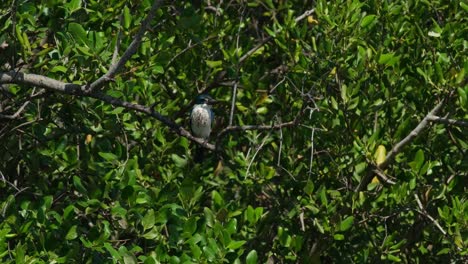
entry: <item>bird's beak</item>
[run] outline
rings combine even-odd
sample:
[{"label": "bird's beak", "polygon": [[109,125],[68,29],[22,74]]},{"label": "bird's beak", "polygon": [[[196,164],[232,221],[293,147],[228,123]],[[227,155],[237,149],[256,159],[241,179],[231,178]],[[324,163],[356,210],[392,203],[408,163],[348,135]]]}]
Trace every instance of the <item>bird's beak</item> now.
[{"label": "bird's beak", "polygon": [[217,102],[218,104],[218,101],[212,98],[210,98],[207,100],[207,104],[212,105],[216,104]]}]

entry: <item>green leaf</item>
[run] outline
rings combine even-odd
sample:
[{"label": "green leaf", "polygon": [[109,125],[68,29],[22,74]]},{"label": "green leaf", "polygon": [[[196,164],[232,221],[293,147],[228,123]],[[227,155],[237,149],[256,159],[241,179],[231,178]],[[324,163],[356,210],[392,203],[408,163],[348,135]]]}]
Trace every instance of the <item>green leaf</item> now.
[{"label": "green leaf", "polygon": [[120,107],[116,107],[115,109],[108,113],[113,114],[118,114],[122,113],[125,109],[126,108]]},{"label": "green leaf", "polygon": [[126,29],[128,29],[130,26],[132,18],[132,16],[131,16],[129,8],[126,6],[125,5],[123,12],[123,27]]},{"label": "green leaf", "polygon": [[344,240],[344,235],[340,234],[335,234],[333,237],[335,238],[333,239],[339,241]]},{"label": "green leaf", "polygon": [[394,255],[390,254],[388,254],[387,257],[388,260],[395,262],[401,262],[401,259],[398,257]]},{"label": "green leaf", "polygon": [[221,195],[215,190],[213,190],[212,193],[212,198],[216,206],[217,205],[218,207],[222,207],[224,205],[224,201]]},{"label": "green leaf", "polygon": [[[464,80],[465,74],[465,68],[462,68],[458,74],[457,72],[456,79],[456,83],[459,84]],[[457,88],[460,89],[462,88]]]},{"label": "green leaf", "polygon": [[155,74],[163,74],[165,72],[163,67],[160,65],[156,65],[152,67],[152,73]]},{"label": "green leaf", "polygon": [[77,230],[77,226],[75,225],[73,225],[68,231],[65,238],[67,240],[72,240],[77,238],[78,237]]},{"label": "green leaf", "polygon": [[359,25],[363,28],[367,27],[368,26],[372,23],[373,23],[376,18],[376,15],[367,15],[366,18],[365,16],[361,22],[361,25]]},{"label": "green leaf", "polygon": [[145,230],[146,230],[153,227],[155,223],[155,214],[153,209],[149,209],[143,218],[142,221],[142,225],[144,229]]},{"label": "green leaf", "polygon": [[24,48],[29,52],[31,52],[31,44],[30,44],[28,35],[25,33],[27,32],[23,32],[23,38],[22,36],[23,42],[23,44],[22,42]]},{"label": "green leaf", "polygon": [[123,256],[124,260],[124,264],[137,264],[138,262],[135,256],[129,252],[128,253],[124,253]]},{"label": "green leaf", "polygon": [[313,193],[314,189],[314,185],[313,181],[309,180],[308,180],[304,188],[304,192],[309,195],[311,195]]},{"label": "green leaf", "polygon": [[205,64],[206,63],[208,67],[213,68],[218,68],[222,65],[222,61],[218,60],[219,61],[215,61],[205,60]]},{"label": "green leaf", "polygon": [[259,107],[258,109],[257,107],[256,113],[260,115],[263,115],[268,113],[268,108],[266,107]]},{"label": "green leaf", "polygon": [[15,30],[16,36],[18,40],[23,47],[25,46],[23,36],[23,34],[21,30],[21,27],[17,24],[15,28]]},{"label": "green leaf", "polygon": [[86,45],[88,41],[87,38],[87,34],[82,25],[74,22],[71,22],[68,26],[68,30],[74,38],[79,44]]},{"label": "green leaf", "polygon": [[157,238],[158,237],[160,237],[160,232],[155,228],[151,228],[149,231],[144,234],[143,233],[143,238],[150,240],[153,240]]},{"label": "green leaf", "polygon": [[428,32],[428,36],[438,38],[442,35],[438,32],[430,31]]},{"label": "green leaf", "polygon": [[421,168],[424,163],[425,160],[424,155],[424,151],[421,149],[420,149],[416,152],[414,160],[411,162],[410,163],[411,168],[412,168],[415,173],[419,173],[419,172]]},{"label": "green leaf", "polygon": [[346,218],[342,221],[341,221],[340,225],[340,229],[341,231],[345,231],[352,227],[352,226],[354,222],[354,217],[352,216],[350,216]]},{"label": "green leaf", "polygon": [[65,68],[67,67],[60,65],[56,65],[58,66],[54,66],[51,70],[51,72],[59,72],[66,73],[68,69],[69,68]]},{"label": "green leaf", "polygon": [[90,48],[85,46],[79,46],[77,47],[76,47],[83,55],[90,56],[90,57],[94,55],[90,52]]},{"label": "green leaf", "polygon": [[379,64],[384,64],[388,66],[392,66],[399,62],[400,56],[395,56],[395,54],[393,53],[384,53],[380,55],[379,60]]},{"label": "green leaf", "polygon": [[251,250],[246,257],[246,264],[256,264],[258,261],[258,256],[256,250]]},{"label": "green leaf", "polygon": [[460,105],[461,105],[463,109],[467,110],[468,108],[468,96],[464,89],[460,88],[457,88],[458,93],[459,97]]},{"label": "green leaf", "polygon": [[320,199],[321,203],[325,206],[328,206],[328,200],[326,194],[326,189],[323,187],[322,187],[319,193],[320,197]]},{"label": "green leaf", "polygon": [[237,241],[233,241],[235,240],[231,241],[228,245],[227,248],[233,250],[237,249],[244,245],[247,242],[243,240]]},{"label": "green leaf", "polygon": [[121,257],[119,253],[116,249],[114,249],[110,243],[106,242],[105,241],[104,246],[111,255],[112,256],[114,260],[118,260],[122,258]]},{"label": "green leaf", "polygon": [[176,166],[176,167],[181,168],[185,167],[187,164],[187,159],[185,159],[181,157],[176,154],[172,154],[171,157],[173,161]]},{"label": "green leaf", "polygon": [[65,221],[69,220],[74,216],[74,212],[76,208],[75,207],[74,205],[69,205],[64,209],[63,214],[63,218]]},{"label": "green leaf", "polygon": [[73,176],[73,183],[75,187],[80,193],[84,194],[88,193],[87,192],[86,188],[82,185],[81,179],[77,176]]},{"label": "green leaf", "polygon": [[209,208],[205,207],[204,208],[204,212],[206,224],[207,226],[212,227],[214,224],[214,218],[215,218],[213,213]]},{"label": "green leaf", "polygon": [[440,250],[437,252],[437,255],[445,255],[449,254],[451,250],[449,249],[451,248],[444,248]]},{"label": "green leaf", "polygon": [[374,190],[377,186],[379,186],[380,183],[378,182],[372,182],[367,185],[367,190],[370,191]]},{"label": "green leaf", "polygon": [[81,1],[83,0],[71,0],[70,2],[65,4],[66,7],[70,13],[70,14],[80,9],[81,7]]},{"label": "green leaf", "polygon": [[463,2],[464,1],[460,1],[459,4],[467,13],[468,11],[468,4]]},{"label": "green leaf", "polygon": [[114,161],[118,160],[118,158],[115,154],[111,153],[99,152],[98,154],[107,161],[113,162]]}]

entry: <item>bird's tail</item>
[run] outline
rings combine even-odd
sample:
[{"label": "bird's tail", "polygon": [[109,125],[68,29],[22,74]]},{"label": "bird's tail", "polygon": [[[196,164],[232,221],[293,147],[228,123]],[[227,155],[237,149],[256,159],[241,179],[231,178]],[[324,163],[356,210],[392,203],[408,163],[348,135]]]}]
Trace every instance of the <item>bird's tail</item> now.
[{"label": "bird's tail", "polygon": [[196,146],[194,156],[194,162],[197,163],[201,163],[203,161],[204,155],[204,148],[200,146]]}]

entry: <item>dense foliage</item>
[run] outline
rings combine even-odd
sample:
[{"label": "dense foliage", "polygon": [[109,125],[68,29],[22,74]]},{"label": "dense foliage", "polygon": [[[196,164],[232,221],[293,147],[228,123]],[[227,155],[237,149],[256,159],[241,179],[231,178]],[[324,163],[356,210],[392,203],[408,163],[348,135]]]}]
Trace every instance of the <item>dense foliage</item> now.
[{"label": "dense foliage", "polygon": [[[196,144],[153,117],[85,95],[74,96],[22,83],[3,83],[0,93],[0,262],[5,263],[180,263],[281,263],[378,262],[433,263],[466,261],[468,253],[467,139],[468,5],[463,1],[322,1],[163,1],[136,51],[116,77],[99,90],[120,100],[148,106],[186,129],[192,100],[203,90],[222,102],[215,108],[217,122],[210,140],[220,151],[207,153],[204,163],[195,164],[191,157]],[[45,1],[11,0],[0,3],[0,73],[11,71],[39,74],[64,82],[85,85],[102,76],[130,45],[151,7],[152,1],[49,0]],[[414,132],[430,111],[440,103],[439,122],[434,119]],[[231,102],[235,103],[232,126],[259,125],[273,126],[221,131],[230,125]],[[385,159],[386,154],[413,131],[413,136],[391,159]],[[385,168],[376,173],[382,162],[389,162]],[[272,127],[293,121],[290,126]],[[119,57],[112,58],[117,45]]]}]

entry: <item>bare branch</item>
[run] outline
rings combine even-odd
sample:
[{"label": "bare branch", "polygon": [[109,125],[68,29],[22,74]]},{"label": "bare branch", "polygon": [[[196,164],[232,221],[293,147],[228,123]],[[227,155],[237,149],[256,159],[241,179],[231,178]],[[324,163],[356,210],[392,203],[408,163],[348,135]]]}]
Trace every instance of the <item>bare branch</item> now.
[{"label": "bare branch", "polygon": [[108,95],[101,92],[98,92],[89,94],[89,96],[100,100],[106,102],[115,106],[121,106],[127,109],[131,109],[145,114],[153,117],[160,121],[169,127],[173,131],[179,135],[187,138],[195,142],[208,149],[213,150],[215,149],[214,145],[210,144],[206,140],[199,138],[195,137],[188,131],[165,116],[155,111],[150,107],[138,104],[127,102]]},{"label": "bare branch", "polygon": [[277,164],[278,168],[281,164],[281,158],[283,143],[283,136],[282,129],[279,129],[280,134],[279,143],[278,157]]},{"label": "bare branch", "polygon": [[27,101],[12,115],[6,115],[0,114],[0,118],[3,119],[16,119],[30,102],[31,101]]},{"label": "bare branch", "polygon": [[265,130],[278,130],[286,127],[290,127],[297,126],[299,122],[299,121],[307,107],[304,106],[299,112],[294,119],[294,120],[287,122],[278,124],[266,125],[255,125],[233,126],[229,126],[222,130],[216,137],[216,152],[221,153],[220,149],[221,145],[221,140],[229,133],[240,131],[256,130],[260,131]]},{"label": "bare branch", "polygon": [[262,149],[270,135],[270,133],[266,136],[265,137],[260,145],[261,146],[258,146],[255,152],[252,157],[251,161],[250,161],[246,171],[246,176],[249,176],[249,172],[252,165],[257,155],[261,149]]},{"label": "bare branch", "polygon": [[223,137],[225,134],[230,133],[235,131],[239,131],[258,130],[258,131],[265,130],[275,130],[280,129],[286,127],[290,127],[296,125],[296,121],[292,121],[288,122],[274,125],[254,125],[234,126],[229,126],[222,130],[218,135],[218,137]]},{"label": "bare branch", "polygon": [[238,82],[236,80],[233,87],[231,106],[229,118],[229,126],[232,126],[234,117],[235,103],[236,103],[237,93]]},{"label": "bare branch", "polygon": [[421,134],[424,129],[426,128],[429,123],[429,117],[435,115],[442,107],[444,103],[444,99],[440,101],[423,119],[406,137],[395,145],[387,155],[384,161],[377,166],[377,170],[368,170],[367,174],[362,178],[359,184],[355,190],[357,192],[362,191],[369,183],[374,175],[374,173],[378,175],[380,179],[381,179],[386,183],[393,184],[389,180],[384,178],[380,172],[384,171],[394,160],[395,156],[402,151],[403,147],[404,147],[408,144],[414,140],[414,138]]},{"label": "bare branch", "polygon": [[381,170],[377,168],[376,167],[373,171],[378,177],[380,180],[387,184],[391,185],[395,185],[397,183],[391,179]]},{"label": "bare branch", "polygon": [[308,10],[299,16],[295,18],[295,22],[297,23],[304,19],[315,12],[315,9],[311,9],[309,10]]},{"label": "bare branch", "polygon": [[253,54],[264,45],[269,42],[272,38],[273,37],[269,36],[268,37],[262,40],[258,45],[251,49],[247,52],[239,59],[239,63],[241,63],[243,62]]},{"label": "bare branch", "polygon": [[428,121],[438,123],[450,125],[465,127],[468,127],[468,121],[461,120],[457,120],[445,118],[434,115],[430,115],[429,117],[428,115]]},{"label": "bare branch", "polygon": [[111,67],[117,63],[118,56],[120,48],[122,36],[122,27],[121,29],[123,22],[123,14],[121,14],[119,20],[121,26],[119,29],[117,36],[116,43],[115,45],[113,54],[111,63]]},{"label": "bare branch", "polygon": [[11,72],[0,72],[0,84],[5,84],[9,83],[20,84],[39,87],[58,92],[69,94],[78,94],[83,93],[81,85],[62,82],[51,78],[40,75],[34,74],[29,74],[21,72],[9,71]]},{"label": "bare branch", "polygon": [[429,214],[423,206],[420,199],[419,198],[417,194],[414,194],[414,196],[418,204],[418,206],[420,209],[419,213],[429,219],[441,232],[444,236],[448,234],[447,233],[438,222],[436,219],[435,219],[430,215]]},{"label": "bare branch", "polygon": [[120,59],[114,64],[112,64],[108,72],[89,85],[89,90],[92,91],[101,87],[106,83],[111,80],[132,56],[136,53],[144,34],[148,28],[155,14],[155,11],[160,7],[161,0],[155,0],[146,18],[142,23],[138,32],[129,46]]},{"label": "bare branch", "polygon": [[429,117],[434,115],[440,110],[444,103],[444,99],[440,101],[423,119],[406,137],[395,145],[387,155],[384,162],[383,162],[379,165],[379,169],[383,170],[389,166],[394,160],[395,156],[402,151],[403,147],[404,147],[412,141],[416,137],[421,134],[424,129],[428,126],[429,122]]},{"label": "bare branch", "polygon": [[21,84],[40,87],[52,91],[83,97],[91,97],[97,99],[115,106],[120,106],[128,109],[137,111],[153,117],[164,123],[166,125],[172,130],[179,135],[187,138],[199,144],[208,149],[213,150],[215,149],[213,145],[200,138],[195,137],[188,131],[165,116],[155,111],[150,107],[125,101],[119,99],[98,91],[93,92],[83,89],[81,85],[66,83],[40,75],[32,74],[28,74],[20,72],[13,72],[1,73],[0,71],[0,84],[9,83]]}]

